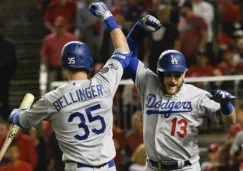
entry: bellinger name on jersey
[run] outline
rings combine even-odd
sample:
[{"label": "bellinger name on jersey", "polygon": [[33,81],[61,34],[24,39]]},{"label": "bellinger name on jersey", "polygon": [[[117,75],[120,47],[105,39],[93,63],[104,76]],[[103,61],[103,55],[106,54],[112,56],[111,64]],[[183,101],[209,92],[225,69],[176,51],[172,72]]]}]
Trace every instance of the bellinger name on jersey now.
[{"label": "bellinger name on jersey", "polygon": [[74,91],[70,92],[67,94],[59,98],[55,101],[53,103],[54,106],[57,111],[59,111],[63,108],[77,102],[82,101],[93,98],[97,96],[101,96],[103,95],[103,91],[101,86],[99,85],[93,85],[85,88],[79,89],[78,89]]},{"label": "bellinger name on jersey", "polygon": [[192,110],[192,106],[191,101],[179,101],[173,100],[175,101],[169,100],[159,101],[159,100],[157,101],[156,95],[152,94],[148,94],[147,96],[146,103],[146,107],[149,108],[153,108],[153,110],[148,110],[146,111],[147,115],[156,114],[165,114],[178,113],[191,112]]}]

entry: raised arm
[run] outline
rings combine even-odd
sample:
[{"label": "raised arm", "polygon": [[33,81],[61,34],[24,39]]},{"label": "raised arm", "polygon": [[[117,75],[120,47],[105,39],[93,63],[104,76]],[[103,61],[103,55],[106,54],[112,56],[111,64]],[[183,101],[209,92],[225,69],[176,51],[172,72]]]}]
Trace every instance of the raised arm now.
[{"label": "raised arm", "polygon": [[158,20],[154,17],[150,15],[148,15],[138,21],[136,23],[133,27],[129,33],[127,37],[127,41],[129,45],[129,47],[133,55],[133,57],[135,57],[137,53],[137,51],[139,44],[143,39],[147,32],[154,32],[158,30],[161,26],[160,21]]},{"label": "raised arm", "polygon": [[98,2],[96,3],[92,3],[89,8],[90,8],[90,12],[95,16],[103,20],[106,25],[106,26],[110,32],[110,33],[115,50],[115,51],[111,58],[117,60],[122,64],[123,68],[127,67],[128,63],[129,65],[130,57],[130,50],[127,43],[126,39],[123,33],[119,27],[118,26],[112,14],[109,10],[107,6],[107,5],[102,2]]},{"label": "raised arm", "polygon": [[154,17],[150,15],[147,15],[136,23],[128,34],[127,39],[128,44],[131,51],[132,57],[128,66],[126,70],[131,76],[134,82],[135,82],[136,73],[139,61],[137,57],[137,53],[139,45],[139,44],[142,40],[146,34],[146,32],[154,32],[158,30],[161,26],[160,22]]},{"label": "raised arm", "polygon": [[109,91],[112,97],[115,93],[119,84],[125,68],[128,66],[131,58],[131,54],[128,46],[127,41],[123,33],[119,27],[118,26],[114,18],[106,5],[102,2],[97,2],[99,3],[92,3],[89,8],[90,8],[90,12],[104,22],[106,26],[110,33],[115,50],[111,57],[106,63],[102,70],[96,74],[95,73],[94,80],[95,78],[108,93]]}]

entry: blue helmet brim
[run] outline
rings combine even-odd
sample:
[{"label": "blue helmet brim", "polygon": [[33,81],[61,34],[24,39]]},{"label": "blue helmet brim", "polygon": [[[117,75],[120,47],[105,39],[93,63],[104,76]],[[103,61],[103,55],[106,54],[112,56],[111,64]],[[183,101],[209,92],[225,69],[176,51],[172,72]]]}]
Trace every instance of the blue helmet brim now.
[{"label": "blue helmet brim", "polygon": [[171,66],[166,67],[168,68],[162,68],[158,67],[157,70],[160,72],[184,72],[188,71],[188,68],[187,68],[183,66],[177,66],[179,65],[175,66],[171,65]]}]

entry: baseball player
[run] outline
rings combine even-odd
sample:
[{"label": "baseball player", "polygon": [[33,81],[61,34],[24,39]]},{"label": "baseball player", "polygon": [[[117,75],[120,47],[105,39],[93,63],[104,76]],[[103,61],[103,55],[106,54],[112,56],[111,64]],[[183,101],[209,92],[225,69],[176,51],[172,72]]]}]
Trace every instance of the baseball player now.
[{"label": "baseball player", "polygon": [[127,40],[132,54],[133,54],[127,69],[136,85],[142,101],[143,117],[144,140],[147,156],[146,171],[179,170],[196,171],[200,170],[197,140],[198,131],[198,127],[202,125],[204,117],[208,117],[217,122],[221,117],[225,124],[231,124],[235,122],[235,115],[234,108],[230,100],[236,98],[227,92],[218,89],[213,95],[192,85],[184,83],[184,79],[187,68],[185,58],[183,54],[175,50],[168,50],[163,52],[160,56],[157,63],[157,73],[153,72],[142,63],[136,56],[139,41],[142,39],[146,31],[156,31],[160,26],[159,20],[151,16],[146,16],[135,24],[133,28],[128,35]]},{"label": "baseball player", "polygon": [[107,6],[100,2],[91,4],[90,9],[91,13],[103,20],[110,32],[115,49],[115,51],[102,70],[89,80],[87,75],[91,73],[93,64],[89,49],[84,43],[78,42],[72,42],[68,43],[63,47],[61,57],[61,62],[69,80],[67,84],[63,85],[43,96],[40,100],[36,102],[30,110],[18,109],[13,110],[10,116],[10,120],[17,125],[24,128],[36,127],[43,120],[49,120],[55,133],[63,154],[62,158],[65,163],[65,171],[115,171],[116,169],[114,165],[115,149],[112,137],[112,127],[113,123],[112,110],[113,97],[121,79],[123,73],[123,69],[128,65],[131,56],[125,36],[119,28]]}]

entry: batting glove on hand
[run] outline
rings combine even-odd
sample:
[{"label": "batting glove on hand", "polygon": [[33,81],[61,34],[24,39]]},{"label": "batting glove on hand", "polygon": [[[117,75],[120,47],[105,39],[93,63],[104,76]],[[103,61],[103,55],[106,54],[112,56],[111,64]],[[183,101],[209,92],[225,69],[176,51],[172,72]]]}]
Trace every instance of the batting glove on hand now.
[{"label": "batting glove on hand", "polygon": [[144,17],[140,20],[139,21],[145,31],[146,30],[148,32],[154,32],[158,30],[159,28],[160,30],[161,25],[160,21],[153,16],[149,15],[148,15]]},{"label": "batting glove on hand", "polygon": [[145,36],[146,32],[154,32],[158,30],[161,26],[160,21],[158,20],[154,17],[150,15],[148,15],[138,21],[137,22],[133,27],[129,33],[127,37],[129,45],[130,50],[132,48],[133,48],[132,42],[129,42],[130,41],[129,39],[136,43],[140,43],[144,36]]},{"label": "batting glove on hand", "polygon": [[221,104],[226,104],[230,102],[235,99],[236,99],[236,97],[225,91],[221,90],[217,90],[216,92],[214,91],[211,92],[213,100]]},{"label": "batting glove on hand", "polygon": [[9,117],[9,120],[15,124],[16,125],[20,127],[23,127],[20,125],[19,116],[19,115],[25,111],[27,110],[24,108],[20,108],[18,109],[14,109],[11,113]]},{"label": "batting glove on hand", "polygon": [[95,16],[103,20],[105,20],[112,16],[112,14],[105,3],[101,2],[96,2],[98,3],[92,3],[89,7],[91,13]]}]

